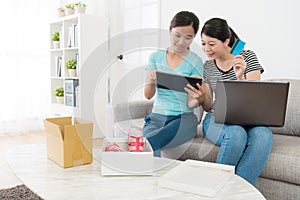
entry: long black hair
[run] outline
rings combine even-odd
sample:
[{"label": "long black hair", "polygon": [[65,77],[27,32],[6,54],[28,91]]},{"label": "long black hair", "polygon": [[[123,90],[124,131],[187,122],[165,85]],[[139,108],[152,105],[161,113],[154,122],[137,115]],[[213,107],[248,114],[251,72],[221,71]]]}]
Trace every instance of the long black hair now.
[{"label": "long black hair", "polygon": [[229,27],[226,20],[219,18],[212,18],[205,23],[201,31],[201,35],[204,34],[210,37],[215,38],[223,42],[225,42],[226,39],[230,38],[230,41],[228,45],[230,47],[234,46],[233,45],[235,40],[239,38],[235,32]]},{"label": "long black hair", "polygon": [[197,34],[199,27],[199,20],[197,16],[193,13],[188,11],[181,11],[175,15],[171,21],[169,29],[171,31],[172,28],[183,26],[189,26],[191,25],[193,27],[195,35]]}]

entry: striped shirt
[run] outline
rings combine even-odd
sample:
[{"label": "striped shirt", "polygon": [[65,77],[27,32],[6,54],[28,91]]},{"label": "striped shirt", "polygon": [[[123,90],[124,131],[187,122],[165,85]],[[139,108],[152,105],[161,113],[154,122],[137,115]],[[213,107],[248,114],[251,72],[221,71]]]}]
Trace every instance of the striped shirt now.
[{"label": "striped shirt", "polygon": [[[215,60],[209,60],[204,63],[204,79],[210,86],[213,93],[213,98],[215,101],[215,94],[216,84],[218,80],[237,80],[233,67],[229,70],[225,72],[218,68],[216,64]],[[245,75],[250,72],[256,70],[260,70],[261,73],[265,72],[263,68],[260,64],[255,53],[253,51],[249,50],[242,50],[241,54],[244,58],[244,59],[247,64],[244,74]],[[212,108],[212,112],[213,112],[215,103],[214,101]]]}]

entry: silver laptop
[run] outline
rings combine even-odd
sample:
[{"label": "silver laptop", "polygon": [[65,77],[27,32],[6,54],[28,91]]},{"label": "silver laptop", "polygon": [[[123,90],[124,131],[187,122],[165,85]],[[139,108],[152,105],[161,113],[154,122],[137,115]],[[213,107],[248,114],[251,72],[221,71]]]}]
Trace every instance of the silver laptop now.
[{"label": "silver laptop", "polygon": [[262,125],[280,127],[284,125],[285,119],[289,86],[289,82],[259,81],[247,81],[227,80],[217,81],[216,92],[215,115],[215,122],[218,123],[232,124],[247,125]]}]

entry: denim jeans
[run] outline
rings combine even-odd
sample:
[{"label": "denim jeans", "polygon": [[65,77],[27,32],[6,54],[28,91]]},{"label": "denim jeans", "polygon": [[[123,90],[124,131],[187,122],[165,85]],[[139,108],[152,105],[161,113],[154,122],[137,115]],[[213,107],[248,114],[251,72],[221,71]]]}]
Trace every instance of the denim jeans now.
[{"label": "denim jeans", "polygon": [[161,150],[168,148],[177,146],[186,142],[191,139],[195,137],[197,133],[197,129],[198,121],[196,116],[192,113],[185,113],[181,115],[173,116],[167,116],[155,113],[151,113],[151,114],[144,117],[145,123],[143,129],[143,134],[148,140],[154,152],[154,156],[160,157]]},{"label": "denim jeans", "polygon": [[249,182],[249,183],[254,184],[256,180],[259,176],[263,170],[266,164],[271,151],[272,145],[272,131],[268,127],[264,126],[246,126],[223,124],[219,124],[214,122],[214,113],[208,113],[203,121],[203,132],[206,138],[213,143],[221,147],[220,148],[216,162],[223,164],[231,165],[235,166],[236,174],[240,176]]}]

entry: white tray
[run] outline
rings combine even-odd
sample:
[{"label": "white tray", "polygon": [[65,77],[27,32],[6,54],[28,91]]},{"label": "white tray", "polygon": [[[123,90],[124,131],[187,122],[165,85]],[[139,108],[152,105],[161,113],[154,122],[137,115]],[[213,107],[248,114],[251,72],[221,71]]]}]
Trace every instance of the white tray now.
[{"label": "white tray", "polygon": [[[124,138],[105,138],[103,141],[103,147],[100,158],[101,162],[101,176],[126,176],[133,175],[131,176],[144,175],[153,175],[153,151],[149,142],[146,140],[144,152],[128,152],[128,137]],[[127,150],[124,152],[107,152],[104,150],[106,145],[112,142],[117,143],[122,149]]]},{"label": "white tray", "polygon": [[170,189],[179,190],[179,191],[188,192],[204,196],[214,197],[234,174],[235,168],[234,166],[205,162],[193,160],[187,160],[182,163],[169,171],[158,179],[158,186]]}]

